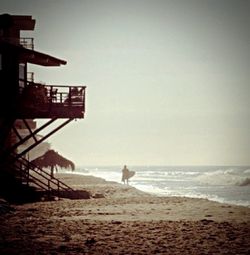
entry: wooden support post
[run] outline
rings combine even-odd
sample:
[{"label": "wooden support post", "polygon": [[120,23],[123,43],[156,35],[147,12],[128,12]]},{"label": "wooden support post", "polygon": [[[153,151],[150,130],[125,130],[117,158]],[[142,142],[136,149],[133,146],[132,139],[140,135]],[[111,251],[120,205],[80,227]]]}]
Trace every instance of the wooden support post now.
[{"label": "wooden support post", "polygon": [[19,134],[14,124],[12,127],[12,128],[16,136],[18,137],[19,141],[23,140],[22,139],[21,135]]},{"label": "wooden support post", "polygon": [[32,136],[36,143],[37,141],[36,137],[33,133],[33,132],[25,119],[23,119],[23,121],[26,127],[29,131],[30,135]]},{"label": "wooden support post", "polygon": [[35,136],[38,132],[42,130],[48,126],[56,120],[58,119],[56,118],[54,118],[50,120],[39,128],[37,129],[29,135],[23,138],[21,138],[23,139],[11,147],[8,151],[9,153],[13,152],[16,148],[25,142],[33,136]]},{"label": "wooden support post", "polygon": [[27,153],[29,151],[39,144],[45,140],[50,136],[59,130],[67,124],[73,120],[74,119],[69,119],[63,123],[56,128],[45,136],[38,141],[34,144],[30,146],[25,150],[18,154],[15,159],[17,159],[21,157]]}]

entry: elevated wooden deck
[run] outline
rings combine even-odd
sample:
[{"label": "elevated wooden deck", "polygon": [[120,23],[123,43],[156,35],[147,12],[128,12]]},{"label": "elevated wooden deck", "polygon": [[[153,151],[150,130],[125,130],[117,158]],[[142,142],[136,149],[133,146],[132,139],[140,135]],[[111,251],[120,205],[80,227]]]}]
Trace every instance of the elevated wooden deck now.
[{"label": "elevated wooden deck", "polygon": [[85,108],[85,94],[86,86],[75,86],[53,85],[45,85],[37,83],[31,82],[26,82],[24,87],[20,86],[20,92],[19,96],[18,105],[17,118],[23,119],[44,118],[84,118]]}]

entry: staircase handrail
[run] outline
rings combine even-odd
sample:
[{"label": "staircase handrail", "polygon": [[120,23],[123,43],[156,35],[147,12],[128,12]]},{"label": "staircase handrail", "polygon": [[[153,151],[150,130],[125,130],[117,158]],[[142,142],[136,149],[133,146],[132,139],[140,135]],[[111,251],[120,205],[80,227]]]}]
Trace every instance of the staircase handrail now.
[{"label": "staircase handrail", "polygon": [[[73,190],[72,188],[63,182],[56,178],[55,177],[51,178],[51,175],[45,171],[40,167],[29,161],[23,157],[22,158],[21,156],[20,161],[22,160],[22,164],[24,162],[28,164],[28,169],[33,171],[42,177],[61,188],[64,190]],[[49,178],[47,177],[48,175],[49,177]],[[43,175],[44,174],[46,175]],[[55,180],[57,181],[54,181]]]},{"label": "staircase handrail", "polygon": [[[47,191],[47,188],[48,184],[47,184],[41,180],[37,178],[34,176],[32,176],[28,174],[24,171],[21,173],[23,174],[23,172],[24,172],[24,176],[27,178],[31,177],[31,179],[35,179],[37,182],[34,183],[38,186],[42,189],[42,190]],[[22,171],[19,166],[15,166],[17,167],[17,168],[15,168],[12,166],[12,169],[16,171],[18,170],[16,169],[18,168],[20,170],[18,171]],[[45,186],[40,185],[43,184]],[[40,182],[41,184],[39,184]]]},{"label": "staircase handrail", "polygon": [[[16,161],[16,163],[20,163],[24,165],[27,169],[28,167],[29,175],[30,177],[34,179],[39,180],[40,183],[43,183],[47,187],[51,186],[40,180],[33,175],[32,176],[32,171],[34,172],[46,180],[50,183],[55,184],[53,185],[57,186],[57,190],[71,191],[75,191],[72,188],[63,182],[56,178],[55,177],[51,178],[51,175],[44,170],[33,163],[30,162],[26,159],[23,157]],[[24,169],[21,168],[15,164],[16,167],[18,167],[19,171],[25,172]],[[37,185],[39,186],[38,183]]]}]

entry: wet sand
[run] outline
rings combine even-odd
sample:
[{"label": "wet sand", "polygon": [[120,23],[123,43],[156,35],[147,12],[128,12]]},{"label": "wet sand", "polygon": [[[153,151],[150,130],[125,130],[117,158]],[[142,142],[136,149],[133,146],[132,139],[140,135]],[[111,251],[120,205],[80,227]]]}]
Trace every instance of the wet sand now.
[{"label": "wet sand", "polygon": [[14,206],[15,211],[0,215],[1,226],[0,231],[0,254],[139,254],[250,254],[250,208],[219,203],[201,199],[174,197],[157,197],[144,193],[126,185],[111,182],[107,182],[102,179],[88,176],[79,176],[71,174],[57,174],[57,176],[74,188],[87,190],[91,192],[93,198],[85,200],[75,200],[61,199],[57,201],[43,202]]}]

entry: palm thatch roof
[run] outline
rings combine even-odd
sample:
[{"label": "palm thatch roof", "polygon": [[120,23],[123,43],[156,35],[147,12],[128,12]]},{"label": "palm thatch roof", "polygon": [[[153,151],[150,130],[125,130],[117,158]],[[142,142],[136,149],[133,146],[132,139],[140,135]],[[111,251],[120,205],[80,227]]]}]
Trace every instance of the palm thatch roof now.
[{"label": "palm thatch roof", "polygon": [[31,162],[39,167],[43,168],[43,167],[47,168],[48,167],[54,167],[67,168],[71,168],[72,170],[72,172],[75,168],[75,164],[71,161],[60,155],[60,154],[53,150],[48,150],[45,154],[31,161]]}]

